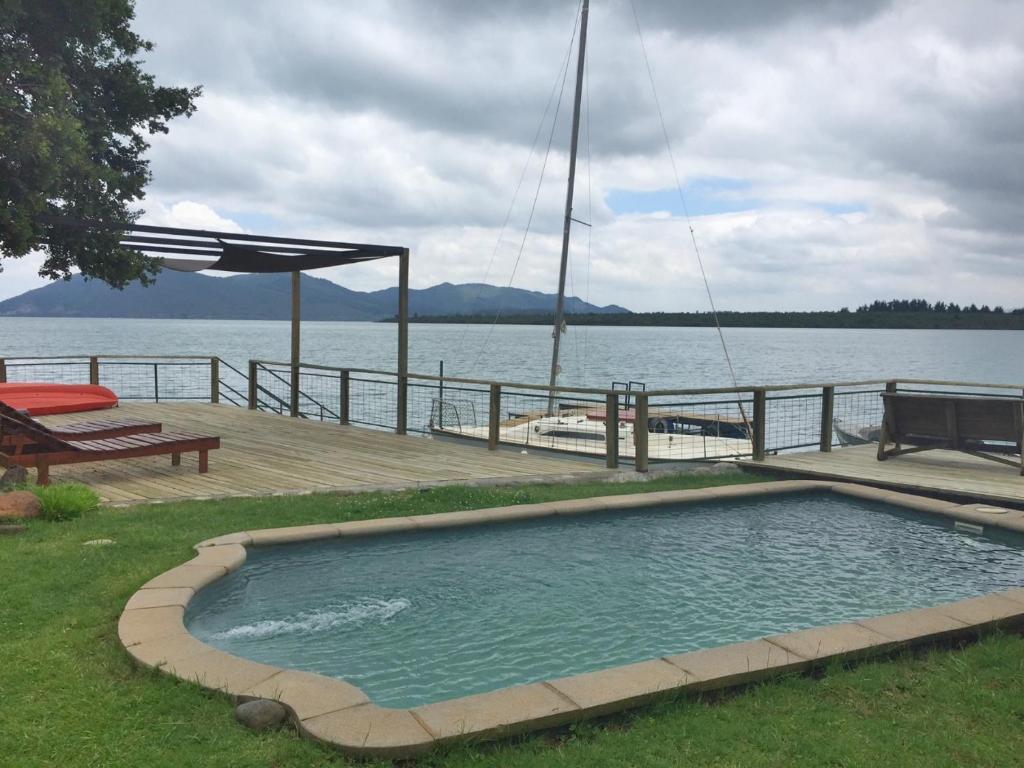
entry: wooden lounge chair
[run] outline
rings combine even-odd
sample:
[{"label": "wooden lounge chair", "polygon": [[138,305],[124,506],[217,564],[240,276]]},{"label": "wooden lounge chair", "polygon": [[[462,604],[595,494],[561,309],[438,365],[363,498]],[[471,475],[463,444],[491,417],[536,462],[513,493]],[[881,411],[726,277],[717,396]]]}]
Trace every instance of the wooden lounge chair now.
[{"label": "wooden lounge chair", "polygon": [[49,483],[49,467],[54,465],[124,459],[171,454],[172,465],[179,465],[181,453],[199,452],[199,473],[208,472],[208,452],[220,447],[220,438],[186,433],[144,433],[92,440],[67,440],[0,412],[0,434],[12,436],[14,445],[2,449],[4,463],[32,467],[37,470],[37,481],[41,486]]},{"label": "wooden lounge chair", "polygon": [[[31,426],[63,440],[92,440],[148,433],[158,433],[162,431],[162,423],[136,419],[114,419],[95,420],[64,425],[57,427],[48,427],[27,414],[0,401],[0,413],[15,421]],[[13,448],[19,444],[26,444],[32,442],[30,435],[24,431],[18,434],[8,433],[12,430],[0,429],[0,448]]]},{"label": "wooden lounge chair", "polygon": [[[1024,399],[1018,398],[897,393],[883,393],[884,415],[877,456],[879,461],[895,456],[932,449],[954,450],[1020,468],[1020,473],[1024,476],[1024,456],[1020,456],[1024,442]],[[1016,459],[992,454],[1017,455]],[[888,443],[895,443],[895,448],[887,448]]]}]

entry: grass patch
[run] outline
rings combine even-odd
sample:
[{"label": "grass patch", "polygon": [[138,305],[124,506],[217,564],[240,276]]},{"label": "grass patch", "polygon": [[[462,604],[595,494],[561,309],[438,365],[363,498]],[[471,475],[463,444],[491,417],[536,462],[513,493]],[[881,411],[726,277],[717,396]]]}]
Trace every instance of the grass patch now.
[{"label": "grass patch", "polygon": [[[240,529],[430,513],[637,491],[662,490],[749,481],[748,477],[684,476],[634,484],[590,484],[487,489],[446,487],[423,492],[246,499],[156,505],[131,509],[105,509],[56,525],[35,519],[24,534],[0,539],[0,649],[0,738],[3,766],[331,766],[349,764],[340,754],[286,731],[257,735],[236,726],[229,698],[135,667],[116,639],[116,621],[126,600],[147,579],[187,559],[195,541]],[[989,766],[1018,765],[1024,747],[1024,639],[998,635],[961,651],[939,651],[834,671],[819,680],[798,676],[713,701],[679,699],[597,724],[580,724],[566,733],[541,735],[510,744],[459,748],[424,759],[423,765],[542,768],[549,766]],[[114,546],[85,547],[83,541],[112,538]]]},{"label": "grass patch", "polygon": [[71,520],[95,511],[100,507],[100,498],[94,490],[86,485],[78,483],[58,483],[44,486],[33,485],[28,488],[39,500],[42,508],[42,518],[51,521]]}]

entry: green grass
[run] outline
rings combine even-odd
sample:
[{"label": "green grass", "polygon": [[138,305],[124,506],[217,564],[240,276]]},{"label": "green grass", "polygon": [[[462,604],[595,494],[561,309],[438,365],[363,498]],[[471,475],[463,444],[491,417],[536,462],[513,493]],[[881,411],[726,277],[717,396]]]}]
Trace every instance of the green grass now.
[{"label": "green grass", "polygon": [[100,498],[93,489],[86,485],[78,483],[59,483],[45,486],[32,485],[27,488],[40,500],[42,508],[42,516],[45,520],[58,521],[74,519],[97,510],[100,505]]},{"label": "green grass", "polygon": [[[314,766],[347,764],[337,753],[286,731],[257,735],[236,726],[229,698],[135,667],[116,640],[116,620],[125,601],[142,582],[190,557],[191,545],[204,538],[240,529],[427,513],[603,494],[736,482],[734,477],[668,478],[640,485],[533,486],[519,489],[444,488],[418,493],[250,499],[158,505],[124,510],[104,509],[60,524],[33,520],[26,534],[0,538],[0,764],[7,766]],[[424,759],[424,765],[505,767],[584,766],[1002,766],[1019,765],[1024,749],[1024,638],[995,636],[963,650],[940,651],[831,671],[822,678],[792,677],[710,702],[686,699],[660,704],[599,724],[582,724],[562,734],[543,734],[514,743],[461,747]],[[86,540],[113,538],[113,546],[82,546]]]}]

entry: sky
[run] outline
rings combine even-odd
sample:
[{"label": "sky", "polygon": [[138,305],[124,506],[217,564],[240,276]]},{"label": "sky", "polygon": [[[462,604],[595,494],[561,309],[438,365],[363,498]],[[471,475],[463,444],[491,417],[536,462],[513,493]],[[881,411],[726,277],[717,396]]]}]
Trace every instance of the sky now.
[{"label": "sky", "polygon": [[[569,291],[599,305],[614,303],[639,311],[704,311],[709,305],[697,253],[719,309],[831,309],[895,296],[1019,307],[1024,297],[1024,3],[996,0],[773,0],[592,0],[574,217],[591,225],[573,225]],[[161,84],[204,86],[195,116],[173,121],[169,135],[154,137],[149,155],[153,179],[143,205],[149,223],[406,245],[412,249],[411,285],[482,282],[553,292],[557,286],[574,62],[569,59],[579,0],[395,0],[367,2],[139,0],[135,29],[156,44],[145,63]],[[318,273],[355,290],[394,286],[397,266],[384,261]],[[3,262],[0,299],[41,285],[37,258]]]}]

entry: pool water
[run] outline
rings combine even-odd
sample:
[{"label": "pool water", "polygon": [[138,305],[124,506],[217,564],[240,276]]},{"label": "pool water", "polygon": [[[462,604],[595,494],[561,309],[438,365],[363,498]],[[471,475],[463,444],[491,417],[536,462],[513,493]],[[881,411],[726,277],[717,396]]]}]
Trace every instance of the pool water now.
[{"label": "pool water", "polygon": [[553,518],[250,549],[246,565],[198,594],[185,618],[191,632],[206,643],[256,661],[340,677],[360,687],[380,706],[406,707],[784,632],[939,604],[1024,584],[1024,540],[1007,534],[979,536],[954,530],[950,522],[874,502],[816,492]]}]

